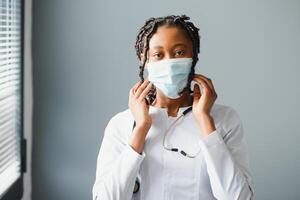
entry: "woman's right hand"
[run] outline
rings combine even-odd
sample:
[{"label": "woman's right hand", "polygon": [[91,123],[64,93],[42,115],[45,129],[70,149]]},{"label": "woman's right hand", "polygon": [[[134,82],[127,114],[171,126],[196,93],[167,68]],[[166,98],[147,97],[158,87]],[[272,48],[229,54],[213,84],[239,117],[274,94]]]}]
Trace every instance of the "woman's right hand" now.
[{"label": "woman's right hand", "polygon": [[152,119],[149,113],[149,106],[146,102],[145,98],[152,86],[152,84],[149,80],[145,80],[142,84],[141,81],[137,82],[131,89],[129,95],[129,101],[128,105],[134,118],[136,122],[136,127],[141,127],[150,128],[152,123]]}]

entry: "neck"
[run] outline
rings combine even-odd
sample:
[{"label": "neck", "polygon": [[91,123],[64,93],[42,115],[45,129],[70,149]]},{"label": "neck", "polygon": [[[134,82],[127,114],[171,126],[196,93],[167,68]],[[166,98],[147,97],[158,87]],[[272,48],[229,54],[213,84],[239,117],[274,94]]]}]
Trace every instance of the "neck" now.
[{"label": "neck", "polygon": [[184,107],[191,106],[193,103],[193,96],[190,95],[186,89],[183,94],[179,98],[175,99],[171,99],[167,97],[158,91],[157,92],[156,100],[153,105],[154,107],[165,108],[166,108],[169,116],[177,116],[177,113],[180,107]]}]

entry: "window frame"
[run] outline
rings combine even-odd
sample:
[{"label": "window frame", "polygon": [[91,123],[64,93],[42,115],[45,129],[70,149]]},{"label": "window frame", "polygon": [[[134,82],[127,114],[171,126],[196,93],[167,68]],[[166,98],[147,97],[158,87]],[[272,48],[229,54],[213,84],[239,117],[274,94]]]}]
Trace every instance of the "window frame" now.
[{"label": "window frame", "polygon": [[21,34],[20,38],[21,42],[21,53],[20,64],[21,62],[20,69],[20,88],[21,93],[20,96],[20,116],[21,121],[20,124],[20,140],[21,169],[21,174],[19,178],[15,181],[3,195],[0,200],[10,200],[12,199],[17,200],[22,199],[24,190],[24,174],[26,171],[26,153],[27,149],[26,144],[26,140],[24,136],[24,36],[25,8],[25,0],[20,0],[21,6]]}]

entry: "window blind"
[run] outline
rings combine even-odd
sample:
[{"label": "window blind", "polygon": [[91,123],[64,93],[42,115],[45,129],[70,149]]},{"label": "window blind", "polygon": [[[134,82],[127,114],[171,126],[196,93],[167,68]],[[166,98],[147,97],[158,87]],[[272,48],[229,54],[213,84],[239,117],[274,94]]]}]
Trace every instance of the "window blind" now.
[{"label": "window blind", "polygon": [[21,11],[21,0],[0,0],[0,198],[21,175],[21,118],[21,101],[21,56]]}]

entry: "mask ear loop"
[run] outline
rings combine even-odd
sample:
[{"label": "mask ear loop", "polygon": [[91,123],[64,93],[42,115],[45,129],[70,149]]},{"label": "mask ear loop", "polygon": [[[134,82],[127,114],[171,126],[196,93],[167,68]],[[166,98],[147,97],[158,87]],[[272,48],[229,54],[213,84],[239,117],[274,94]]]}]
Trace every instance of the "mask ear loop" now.
[{"label": "mask ear loop", "polygon": [[[198,84],[201,94],[202,94],[202,85],[197,82],[194,80],[191,81],[191,89],[192,88],[191,90],[193,91],[194,94],[194,85],[197,84]],[[192,84],[193,83],[194,81],[194,84]]]}]

